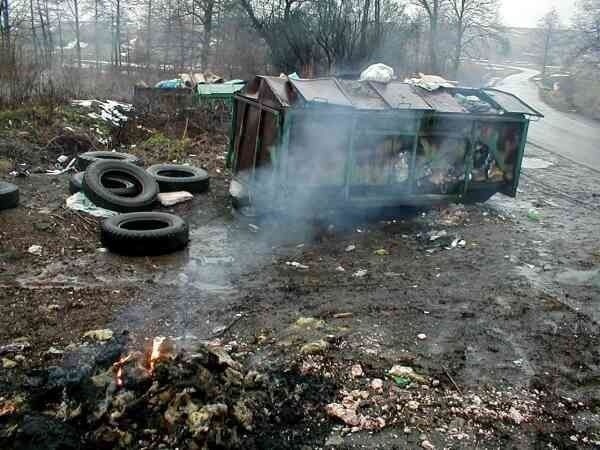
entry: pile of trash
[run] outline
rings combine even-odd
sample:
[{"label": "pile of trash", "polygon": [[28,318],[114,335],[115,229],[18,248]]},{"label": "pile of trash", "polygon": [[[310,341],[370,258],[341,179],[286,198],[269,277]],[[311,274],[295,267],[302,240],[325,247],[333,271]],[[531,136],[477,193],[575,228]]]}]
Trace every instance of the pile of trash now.
[{"label": "pile of trash", "polygon": [[90,100],[74,100],[71,102],[72,106],[93,110],[86,115],[92,119],[104,121],[116,127],[119,127],[129,120],[129,116],[133,110],[133,105],[125,103],[109,100],[103,101],[95,99]]},{"label": "pile of trash", "polygon": [[51,367],[32,371],[25,376],[21,393],[10,398],[0,398],[0,448],[59,448],[63,449],[90,448],[245,448],[248,436],[265,413],[269,398],[265,376],[253,370],[246,370],[222,348],[199,343],[190,351],[175,351],[175,341],[160,337],[154,338],[152,347],[142,351],[126,352],[125,337],[116,338],[107,330],[97,330],[86,334],[87,343],[64,357],[65,367]]}]

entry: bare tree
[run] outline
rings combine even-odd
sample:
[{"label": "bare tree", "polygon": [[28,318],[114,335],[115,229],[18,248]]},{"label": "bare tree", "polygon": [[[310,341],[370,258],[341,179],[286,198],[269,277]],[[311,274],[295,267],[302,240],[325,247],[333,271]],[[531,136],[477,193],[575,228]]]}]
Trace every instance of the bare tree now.
[{"label": "bare tree", "polygon": [[454,76],[458,71],[461,59],[466,49],[474,42],[480,42],[498,34],[498,12],[499,4],[498,0],[449,0],[451,17],[451,25],[455,30],[455,47],[453,59],[453,68]]},{"label": "bare tree", "polygon": [[576,4],[575,27],[579,32],[580,40],[578,47],[578,55],[591,51],[600,51],[600,0],[579,0]]},{"label": "bare tree", "polygon": [[79,4],[79,0],[70,0],[69,5],[70,6],[74,21],[75,41],[77,60],[78,67],[81,68],[82,64],[81,47],[80,24]]},{"label": "bare tree", "polygon": [[545,76],[547,71],[547,67],[550,63],[553,55],[552,54],[554,49],[558,43],[558,32],[560,25],[560,19],[556,9],[552,9],[544,16],[540,20],[538,25],[541,31],[542,37],[541,60],[542,72],[542,76]]},{"label": "bare tree", "polygon": [[414,0],[416,5],[425,11],[429,21],[429,41],[428,45],[429,61],[429,70],[433,73],[440,73],[440,66],[438,57],[439,35],[439,29],[443,18],[444,10],[447,0]]}]

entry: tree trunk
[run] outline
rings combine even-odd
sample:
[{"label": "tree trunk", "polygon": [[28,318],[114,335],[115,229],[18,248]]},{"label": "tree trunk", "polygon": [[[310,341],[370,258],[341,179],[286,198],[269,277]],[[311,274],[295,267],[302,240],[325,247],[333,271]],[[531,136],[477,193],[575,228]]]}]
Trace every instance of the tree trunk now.
[{"label": "tree trunk", "polygon": [[60,52],[60,66],[62,67],[64,64],[64,47],[63,36],[62,27],[61,8],[57,8],[57,19],[58,33]]},{"label": "tree trunk", "polygon": [[75,27],[76,41],[76,48],[77,54],[78,68],[82,68],[81,53],[80,31],[79,18],[79,9],[78,0],[73,0],[74,10]]},{"label": "tree trunk", "polygon": [[37,34],[34,21],[35,17],[33,0],[30,0],[30,5],[29,3],[30,9],[31,28],[34,53],[34,60],[37,65],[38,62],[38,41]]},{"label": "tree trunk", "polygon": [[458,73],[460,66],[460,61],[462,56],[464,32],[462,22],[460,20],[457,26],[457,31],[455,51],[453,69],[454,77],[456,77]]},{"label": "tree trunk", "polygon": [[98,73],[99,69],[99,40],[98,36],[99,36],[98,30],[99,12],[98,5],[99,7],[99,0],[95,0],[94,3],[94,44],[95,48],[96,70]]},{"label": "tree trunk", "polygon": [[115,53],[116,51],[115,58],[116,64],[119,68],[121,65],[121,21],[120,6],[121,0],[116,0],[116,16],[115,45]]},{"label": "tree trunk", "polygon": [[429,46],[430,68],[432,74],[438,74],[439,71],[437,54],[438,36],[439,8],[439,0],[433,0],[433,7],[431,11],[430,18],[430,33]]},{"label": "tree trunk", "polygon": [[209,66],[210,44],[212,37],[213,14],[214,8],[214,0],[207,0],[203,13],[203,24],[204,30],[203,43],[201,57],[201,66],[203,71],[207,70]]},{"label": "tree trunk", "polygon": [[360,50],[360,58],[364,60],[367,56],[367,35],[368,23],[370,8],[370,0],[365,0],[361,25],[360,34],[360,45],[359,43]]},{"label": "tree trunk", "polygon": [[0,21],[2,32],[3,45],[7,52],[10,52],[11,43],[10,42],[10,30],[9,9],[8,0],[0,0]]},{"label": "tree trunk", "polygon": [[542,77],[546,76],[548,62],[550,50],[550,46],[552,30],[548,29],[546,32],[544,47],[544,51],[542,65]]},{"label": "tree trunk", "polygon": [[147,8],[146,29],[146,53],[145,58],[146,66],[149,67],[151,66],[151,35],[152,13],[152,0],[148,0]]}]

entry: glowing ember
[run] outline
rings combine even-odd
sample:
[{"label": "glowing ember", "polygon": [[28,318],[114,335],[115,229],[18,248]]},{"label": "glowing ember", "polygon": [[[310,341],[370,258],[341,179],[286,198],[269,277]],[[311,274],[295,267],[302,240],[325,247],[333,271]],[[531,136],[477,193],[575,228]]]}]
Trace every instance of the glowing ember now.
[{"label": "glowing ember", "polygon": [[165,341],[165,337],[158,336],[153,339],[153,343],[152,350],[150,357],[150,371],[152,372],[154,369],[156,360],[160,357],[160,352],[161,354],[160,348],[164,341]]},{"label": "glowing ember", "polygon": [[116,383],[118,387],[122,387],[124,383],[123,380],[123,373],[122,366],[130,360],[133,356],[133,354],[130,354],[123,358],[113,364],[113,367],[117,369],[116,376]]},{"label": "glowing ember", "polygon": [[122,387],[123,386],[122,371],[122,367],[119,367],[117,371],[116,378],[116,382],[118,387]]}]

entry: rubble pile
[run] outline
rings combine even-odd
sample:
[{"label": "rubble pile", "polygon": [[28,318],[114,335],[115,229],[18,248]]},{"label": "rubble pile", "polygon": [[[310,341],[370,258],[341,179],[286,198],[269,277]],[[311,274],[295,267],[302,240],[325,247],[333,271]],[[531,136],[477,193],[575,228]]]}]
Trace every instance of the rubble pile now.
[{"label": "rubble pile", "polygon": [[[84,356],[79,367],[65,368],[53,367],[28,374],[25,380],[23,392],[8,399],[0,398],[0,448],[148,448],[240,448],[253,440],[245,435],[254,429],[258,416],[266,414],[264,407],[269,397],[265,388],[266,377],[252,370],[246,371],[221,348],[198,345],[193,352],[181,351],[175,353],[173,342],[163,338],[155,338],[152,351],[121,354],[114,359],[122,348],[114,338],[102,344],[103,351],[95,357],[96,367],[91,367]],[[60,430],[60,433],[47,433],[48,429]]]}]

